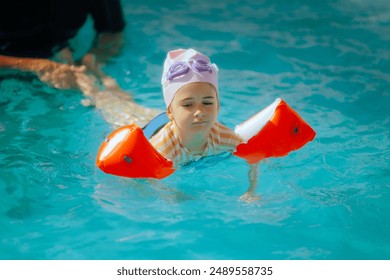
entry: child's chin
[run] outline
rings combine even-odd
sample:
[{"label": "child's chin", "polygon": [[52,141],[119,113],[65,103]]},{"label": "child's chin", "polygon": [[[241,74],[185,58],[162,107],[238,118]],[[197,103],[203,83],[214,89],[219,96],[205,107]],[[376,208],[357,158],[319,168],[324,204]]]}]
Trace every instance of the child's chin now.
[{"label": "child's chin", "polygon": [[205,129],[209,129],[209,124],[206,122],[201,122],[199,123],[194,123],[192,124],[192,128],[196,129],[200,129],[204,130]]},{"label": "child's chin", "polygon": [[197,124],[193,124],[192,126],[192,130],[197,132],[204,131],[209,131],[210,129],[210,127],[208,123],[201,123]]}]

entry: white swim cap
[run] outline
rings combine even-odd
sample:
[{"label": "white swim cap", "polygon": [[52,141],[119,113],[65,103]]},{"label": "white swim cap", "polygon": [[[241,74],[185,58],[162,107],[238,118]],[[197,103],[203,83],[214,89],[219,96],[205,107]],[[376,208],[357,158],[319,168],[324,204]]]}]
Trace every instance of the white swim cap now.
[{"label": "white swim cap", "polygon": [[166,107],[168,108],[172,101],[177,91],[186,84],[198,82],[208,82],[214,86],[218,96],[218,69],[216,65],[210,63],[210,59],[203,54],[193,49],[183,50],[185,49],[179,49],[168,52],[164,65],[161,83]]}]

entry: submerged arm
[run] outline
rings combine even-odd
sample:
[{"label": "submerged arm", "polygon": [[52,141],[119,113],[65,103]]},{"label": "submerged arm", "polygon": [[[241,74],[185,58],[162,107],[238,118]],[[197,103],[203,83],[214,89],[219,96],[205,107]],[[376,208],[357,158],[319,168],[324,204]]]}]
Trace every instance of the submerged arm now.
[{"label": "submerged arm", "polygon": [[247,191],[240,198],[241,201],[250,202],[256,201],[260,199],[260,197],[256,194],[255,193],[257,189],[258,184],[259,168],[259,163],[255,163],[257,164],[249,164],[249,169],[248,176],[250,183],[250,185]]}]

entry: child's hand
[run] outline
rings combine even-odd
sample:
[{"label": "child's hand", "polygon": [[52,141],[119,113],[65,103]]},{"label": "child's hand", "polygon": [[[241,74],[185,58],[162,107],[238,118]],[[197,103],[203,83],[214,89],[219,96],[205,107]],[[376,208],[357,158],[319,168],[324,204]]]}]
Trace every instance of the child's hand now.
[{"label": "child's hand", "polygon": [[257,201],[259,201],[261,197],[260,196],[249,191],[245,193],[241,196],[240,196],[239,200],[244,202],[251,203]]}]

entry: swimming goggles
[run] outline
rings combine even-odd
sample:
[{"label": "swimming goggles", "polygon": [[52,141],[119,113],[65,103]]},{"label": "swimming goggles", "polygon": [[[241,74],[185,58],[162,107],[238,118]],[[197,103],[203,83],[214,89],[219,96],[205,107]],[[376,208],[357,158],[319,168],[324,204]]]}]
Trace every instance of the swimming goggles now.
[{"label": "swimming goggles", "polygon": [[191,61],[185,62],[181,61],[175,62],[172,64],[167,72],[166,77],[167,80],[171,81],[178,77],[188,74],[191,70],[195,72],[201,73],[202,72],[209,72],[210,74],[214,71],[217,72],[218,70],[217,66],[206,61],[201,59],[192,59]]}]

